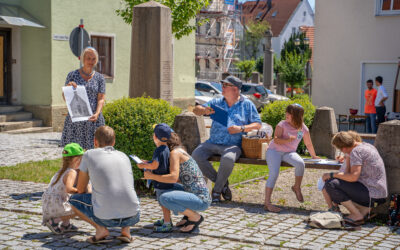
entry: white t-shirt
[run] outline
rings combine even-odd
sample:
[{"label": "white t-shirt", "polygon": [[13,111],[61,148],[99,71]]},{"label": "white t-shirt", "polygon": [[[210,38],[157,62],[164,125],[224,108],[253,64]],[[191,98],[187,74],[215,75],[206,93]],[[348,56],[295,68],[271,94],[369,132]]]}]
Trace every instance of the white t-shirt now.
[{"label": "white t-shirt", "polygon": [[136,215],[139,211],[139,202],[134,187],[134,180],[130,160],[124,153],[116,150],[110,146],[99,148],[89,150],[84,153],[79,169],[88,174],[92,185],[92,203],[95,216],[101,219],[118,219],[130,217]]},{"label": "white t-shirt", "polygon": [[375,101],[375,106],[380,106],[379,104],[383,98],[388,97],[388,95],[384,87],[382,86],[384,85],[382,85],[378,87],[377,95]]}]

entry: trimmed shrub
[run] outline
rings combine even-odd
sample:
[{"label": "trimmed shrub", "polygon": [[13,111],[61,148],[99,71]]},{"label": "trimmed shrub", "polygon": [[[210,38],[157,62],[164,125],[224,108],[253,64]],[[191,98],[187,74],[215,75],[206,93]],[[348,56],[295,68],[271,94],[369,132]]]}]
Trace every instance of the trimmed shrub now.
[{"label": "trimmed shrub", "polygon": [[[105,118],[105,123],[114,129],[116,134],[116,141],[115,148],[123,152],[128,155],[134,154],[142,159],[151,160],[153,153],[156,148],[152,138],[153,130],[153,125],[159,123],[165,123],[172,126],[176,115],[182,113],[180,108],[171,106],[168,102],[158,99],[154,99],[147,97],[141,97],[139,98],[123,98],[106,104],[103,110],[103,114]],[[144,187],[145,181],[141,180],[143,173],[136,165],[132,160],[133,172],[135,184],[138,188]]]},{"label": "trimmed shrub", "polygon": [[[267,123],[271,125],[275,129],[277,124],[281,121],[285,119],[285,112],[288,105],[296,103],[300,104],[305,110],[304,117],[304,122],[307,127],[310,128],[314,118],[316,108],[311,102],[307,95],[296,95],[292,100],[284,101],[276,101],[272,103],[267,105],[262,109],[261,116],[262,121]],[[302,140],[297,150],[298,153],[303,154],[305,153],[306,148]]]}]

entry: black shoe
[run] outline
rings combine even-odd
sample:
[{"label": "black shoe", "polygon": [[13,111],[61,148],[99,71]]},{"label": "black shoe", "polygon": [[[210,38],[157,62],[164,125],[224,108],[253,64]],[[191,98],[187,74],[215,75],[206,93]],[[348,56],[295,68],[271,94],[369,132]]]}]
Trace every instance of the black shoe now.
[{"label": "black shoe", "polygon": [[221,193],[223,198],[227,201],[231,201],[232,199],[232,193],[229,187],[229,183],[228,180],[223,188]]},{"label": "black shoe", "polygon": [[213,203],[217,203],[221,201],[221,193],[216,192],[212,191],[212,201]]}]

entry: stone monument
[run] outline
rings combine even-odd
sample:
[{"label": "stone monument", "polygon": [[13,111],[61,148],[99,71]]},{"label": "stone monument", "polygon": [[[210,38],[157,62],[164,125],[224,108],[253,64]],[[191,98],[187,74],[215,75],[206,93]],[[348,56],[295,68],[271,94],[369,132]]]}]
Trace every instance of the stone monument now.
[{"label": "stone monument", "polygon": [[312,125],[310,131],[311,138],[316,154],[325,156],[329,158],[334,159],[336,150],[331,144],[331,140],[334,134],[338,132],[335,115],[333,108],[327,107],[321,107],[317,108]]},{"label": "stone monument", "polygon": [[273,84],[273,58],[274,52],[272,49],[272,35],[273,37],[272,30],[268,29],[265,34],[265,38],[266,40],[264,50],[264,58],[263,79],[263,85],[268,89],[270,89]]},{"label": "stone monument", "polygon": [[197,116],[191,112],[184,112],[175,117],[173,128],[176,133],[180,136],[182,143],[186,148],[188,153],[191,154],[194,149],[201,143],[202,143],[207,139],[206,130],[203,116]]},{"label": "stone monument", "polygon": [[132,35],[130,76],[129,93],[129,97],[140,97],[145,94],[150,97],[164,99],[172,104],[173,100],[173,51],[172,38],[171,15],[171,10],[167,7],[154,1],[150,1],[133,7]]}]

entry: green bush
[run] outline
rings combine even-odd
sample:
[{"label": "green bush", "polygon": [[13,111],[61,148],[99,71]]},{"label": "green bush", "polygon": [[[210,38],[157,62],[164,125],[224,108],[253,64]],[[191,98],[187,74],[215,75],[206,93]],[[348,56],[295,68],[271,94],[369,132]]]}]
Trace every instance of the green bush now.
[{"label": "green bush", "polygon": [[[142,97],[138,98],[123,98],[106,104],[103,110],[103,114],[105,118],[105,123],[114,129],[116,134],[116,141],[115,148],[127,154],[135,154],[142,159],[150,160],[155,149],[154,143],[152,139],[153,129],[153,124],[162,123],[162,122],[172,126],[176,115],[181,114],[181,109],[172,106],[167,102],[163,100],[146,97]],[[145,182],[142,180],[143,174],[141,170],[137,168],[136,164],[132,161],[134,180],[135,178],[135,185],[139,188],[143,188]]]},{"label": "green bush", "polygon": [[[310,128],[314,117],[316,108],[311,102],[307,95],[296,95],[292,100],[284,101],[276,101],[272,103],[267,105],[262,109],[261,116],[262,121],[267,123],[271,125],[275,129],[277,124],[281,121],[285,119],[285,112],[288,105],[296,103],[300,104],[305,110],[304,117],[304,122],[307,127]],[[297,152],[304,155],[306,148],[302,140],[302,142],[299,145]]]}]

